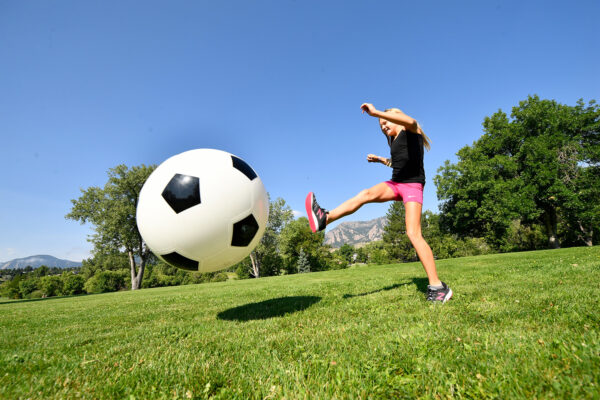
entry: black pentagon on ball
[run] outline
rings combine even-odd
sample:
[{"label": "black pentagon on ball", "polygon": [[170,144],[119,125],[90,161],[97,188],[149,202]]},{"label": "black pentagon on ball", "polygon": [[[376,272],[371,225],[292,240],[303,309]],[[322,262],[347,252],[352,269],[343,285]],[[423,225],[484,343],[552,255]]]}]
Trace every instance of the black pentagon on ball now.
[{"label": "black pentagon on ball", "polygon": [[162,196],[165,200],[176,213],[179,213],[188,209],[201,203],[199,184],[199,178],[192,176],[180,174],[175,174],[163,191]]},{"label": "black pentagon on ball", "polygon": [[244,161],[241,159],[233,155],[231,156],[233,164],[233,167],[237,169],[245,175],[249,180],[254,180],[257,176],[257,175],[253,169]]},{"label": "black pentagon on ball", "polygon": [[248,246],[255,236],[259,228],[259,226],[256,220],[252,214],[251,214],[239,222],[234,223],[233,227],[233,231],[231,245],[238,247],[243,247]]},{"label": "black pentagon on ball", "polygon": [[169,264],[182,269],[193,271],[198,271],[198,267],[199,263],[198,262],[181,255],[176,252],[174,252],[160,256]]}]

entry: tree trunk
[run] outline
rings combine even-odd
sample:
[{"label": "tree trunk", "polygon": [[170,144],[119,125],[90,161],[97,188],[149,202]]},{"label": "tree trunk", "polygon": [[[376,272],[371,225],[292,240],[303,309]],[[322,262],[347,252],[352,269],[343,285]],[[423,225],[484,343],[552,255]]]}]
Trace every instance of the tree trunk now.
[{"label": "tree trunk", "polygon": [[588,230],[586,230],[581,222],[582,221],[578,221],[579,228],[582,234],[583,235],[579,235],[586,245],[587,246],[592,247],[593,245],[593,227]]},{"label": "tree trunk", "polygon": [[556,210],[552,207],[545,210],[544,216],[545,218],[545,223],[547,231],[549,247],[553,249],[560,248],[560,244],[557,235],[557,219]]},{"label": "tree trunk", "polygon": [[139,268],[136,274],[136,264],[133,252],[128,250],[129,259],[130,263],[131,279],[131,289],[136,290],[141,288],[142,281],[145,268],[145,264],[146,260],[145,257],[142,257]]},{"label": "tree trunk", "polygon": [[250,257],[252,265],[252,274],[254,277],[255,278],[259,278],[260,276],[260,268],[258,260],[257,260],[255,252],[254,251],[250,253]]}]

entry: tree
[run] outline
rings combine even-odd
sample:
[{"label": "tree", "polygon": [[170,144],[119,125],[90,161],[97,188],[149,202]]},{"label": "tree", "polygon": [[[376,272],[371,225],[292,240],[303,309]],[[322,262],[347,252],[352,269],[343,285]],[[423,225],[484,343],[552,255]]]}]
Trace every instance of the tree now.
[{"label": "tree", "polygon": [[0,285],[0,291],[1,295],[10,299],[18,299],[22,298],[20,290],[20,284],[22,280],[22,276],[23,275],[19,274],[14,276],[9,280]]},{"label": "tree", "polygon": [[49,268],[45,265],[41,265],[41,266],[35,269],[34,272],[35,276],[39,278],[43,277],[49,274]]},{"label": "tree", "polygon": [[84,287],[87,293],[105,293],[118,291],[125,288],[126,272],[120,271],[112,271],[108,270],[106,271],[102,271],[92,277],[85,282]]},{"label": "tree", "polygon": [[[392,202],[388,210],[387,217],[388,222],[384,228],[383,241],[385,250],[388,256],[392,260],[405,262],[417,260],[416,253],[413,248],[412,244],[406,233],[405,210],[403,202]],[[378,256],[380,260],[382,258]]]},{"label": "tree", "polygon": [[[119,251],[103,249],[102,251],[96,251],[91,258],[83,260],[81,269],[81,273],[86,280],[100,272],[108,270],[113,271],[123,270],[130,271],[130,267],[129,258],[127,254],[121,251]],[[149,263],[154,262],[154,257],[149,257],[146,263],[146,269]]]},{"label": "tree", "polygon": [[531,96],[512,110],[511,119],[501,110],[484,120],[484,135],[471,146],[464,147],[457,153],[459,160],[456,164],[445,163],[434,179],[441,204],[441,224],[450,232],[465,236],[483,237],[496,248],[505,249],[511,245],[507,241],[508,233],[515,221],[525,227],[538,224],[544,227],[550,248],[560,247],[560,239],[569,241],[567,235],[559,236],[560,228],[564,232],[579,231],[580,241],[591,246],[593,233],[600,221],[600,207],[595,200],[600,194],[600,108],[591,100],[587,108],[581,99],[576,106],[566,106],[551,100],[541,100],[536,96]]},{"label": "tree", "polygon": [[29,295],[33,292],[38,289],[38,287],[39,279],[38,279],[34,277],[29,277],[25,279],[22,279],[19,283],[19,291],[21,295],[22,298],[28,298]]},{"label": "tree", "polygon": [[327,268],[331,257],[329,253],[328,248],[323,245],[324,237],[324,232],[313,233],[310,229],[309,223],[307,217],[301,217],[296,220],[292,221],[283,228],[280,235],[280,250],[283,260],[284,269],[289,273],[296,273],[301,248],[305,254],[313,270],[322,270]]},{"label": "tree", "polygon": [[129,168],[123,164],[108,170],[108,181],[104,187],[91,187],[82,191],[83,195],[76,200],[72,200],[72,211],[65,217],[84,223],[90,222],[94,227],[95,232],[89,239],[94,245],[94,253],[117,252],[123,252],[128,256],[131,278],[131,289],[135,290],[141,287],[145,267],[148,260],[151,256],[151,252],[143,240],[137,228],[136,219],[136,208],[141,188],[155,167],[142,165]]},{"label": "tree", "polygon": [[388,254],[386,248],[387,247],[383,241],[380,240],[371,242],[361,248],[362,252],[366,255],[366,262],[376,264],[383,264],[392,262],[391,258]]},{"label": "tree", "polygon": [[250,253],[251,267],[250,274],[255,278],[262,276],[268,276],[278,274],[282,263],[282,259],[279,253],[279,235],[284,227],[293,219],[293,213],[291,209],[281,197],[269,202],[269,216],[267,225],[264,234],[256,248]]},{"label": "tree", "polygon": [[306,254],[303,249],[304,248],[300,248],[300,251],[298,257],[297,263],[297,267],[298,273],[305,273],[310,272],[310,263]]},{"label": "tree", "polygon": [[42,292],[44,297],[49,297],[58,296],[62,294],[63,285],[63,281],[61,280],[60,276],[53,275],[51,276],[45,276],[40,279],[40,288]]},{"label": "tree", "polygon": [[63,286],[63,294],[68,295],[75,295],[84,293],[85,278],[82,275],[71,273],[66,272],[62,274]]},{"label": "tree", "polygon": [[356,252],[353,246],[349,244],[345,243],[337,250],[337,253],[341,260],[342,260],[349,264],[350,263],[354,262],[354,260]]}]

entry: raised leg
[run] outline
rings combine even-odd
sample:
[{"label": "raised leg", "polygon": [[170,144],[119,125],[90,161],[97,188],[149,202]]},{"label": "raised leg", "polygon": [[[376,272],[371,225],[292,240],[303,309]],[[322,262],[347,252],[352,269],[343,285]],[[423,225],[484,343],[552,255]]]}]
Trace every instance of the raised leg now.
[{"label": "raised leg", "polygon": [[328,224],[347,215],[354,213],[363,205],[369,203],[390,201],[395,199],[395,194],[391,188],[384,182],[382,182],[368,189],[363,190],[349,200],[347,200],[337,207],[330,211],[327,216],[327,222]]}]

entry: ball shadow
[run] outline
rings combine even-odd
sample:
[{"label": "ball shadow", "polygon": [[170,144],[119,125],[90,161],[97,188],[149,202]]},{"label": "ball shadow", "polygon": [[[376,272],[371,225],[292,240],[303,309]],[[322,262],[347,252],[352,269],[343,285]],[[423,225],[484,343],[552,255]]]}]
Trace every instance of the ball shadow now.
[{"label": "ball shadow", "polygon": [[232,308],[221,312],[217,314],[217,318],[223,320],[246,322],[245,321],[266,319],[275,317],[279,317],[306,309],[321,300],[321,297],[313,296],[290,296],[288,297],[282,297],[244,305]]}]

